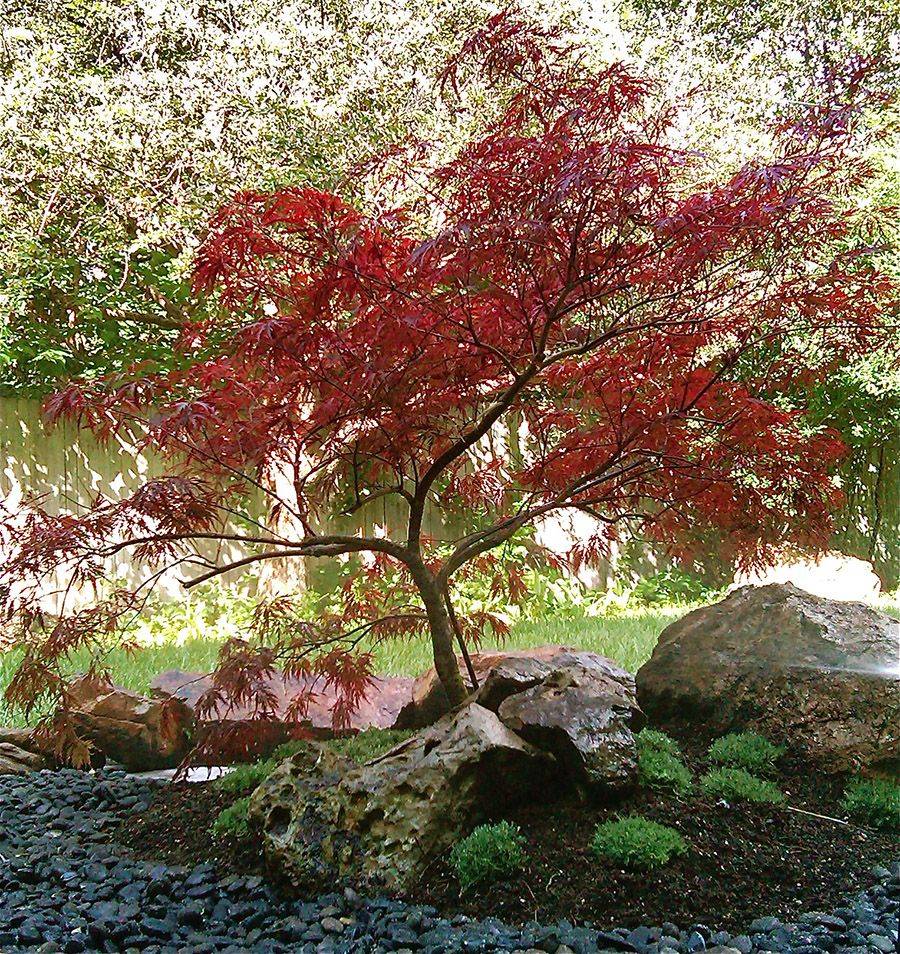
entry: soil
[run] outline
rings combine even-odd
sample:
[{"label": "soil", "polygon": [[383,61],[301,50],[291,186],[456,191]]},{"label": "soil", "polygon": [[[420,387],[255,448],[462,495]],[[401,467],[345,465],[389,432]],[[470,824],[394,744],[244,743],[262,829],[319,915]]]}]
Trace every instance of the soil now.
[{"label": "soil", "polygon": [[[640,789],[619,803],[589,804],[570,797],[548,804],[523,808],[506,816],[519,825],[527,841],[527,864],[518,877],[460,896],[458,882],[444,860],[433,865],[409,894],[409,900],[433,905],[446,915],[462,913],[478,918],[493,916],[508,922],[589,921],[600,927],[674,923],[684,927],[699,923],[730,931],[744,930],[753,919],[766,914],[788,919],[802,911],[831,909],[872,882],[871,868],[898,860],[896,835],[816,817],[783,807],[723,804],[696,791],[686,798]],[[209,828],[219,812],[237,797],[208,785],[174,784],[161,789],[151,809],[122,828],[117,839],[142,856],[187,865],[209,860],[234,873],[263,873],[258,840],[213,839]],[[589,847],[596,824],[633,811],[677,829],[689,844],[689,853],[656,871],[629,871],[594,856]],[[791,807],[839,819],[843,779],[824,776],[797,764],[785,764],[777,779]],[[699,744],[685,743],[686,759],[697,775],[706,769]]]}]

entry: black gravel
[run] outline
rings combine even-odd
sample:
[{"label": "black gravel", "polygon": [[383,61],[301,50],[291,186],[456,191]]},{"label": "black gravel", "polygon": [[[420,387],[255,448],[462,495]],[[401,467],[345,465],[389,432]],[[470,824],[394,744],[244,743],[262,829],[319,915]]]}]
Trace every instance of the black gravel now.
[{"label": "black gravel", "polygon": [[282,899],[261,877],[219,876],[211,863],[189,868],[147,863],[111,842],[110,834],[131,815],[148,809],[155,784],[112,772],[87,773],[64,770],[24,776],[0,776],[0,951],[83,952],[287,952],[334,954],[395,952],[433,954],[506,951],[555,954],[594,954],[606,951],[629,951],[641,954],[681,954],[707,950],[727,954],[752,952],[886,954],[897,950],[900,862],[872,870],[872,886],[834,911],[805,913],[789,924],[770,917],[757,919],[738,937],[701,925],[663,925],[606,930],[590,924],[507,925],[495,919],[441,918],[433,908],[377,898],[361,898],[350,889],[303,902]]}]

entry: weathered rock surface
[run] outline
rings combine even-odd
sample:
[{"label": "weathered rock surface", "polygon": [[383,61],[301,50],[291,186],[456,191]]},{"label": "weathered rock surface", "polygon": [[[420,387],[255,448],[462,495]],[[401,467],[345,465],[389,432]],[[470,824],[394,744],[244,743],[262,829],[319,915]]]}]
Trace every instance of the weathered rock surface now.
[{"label": "weathered rock surface", "polygon": [[508,696],[499,706],[498,713],[502,722],[531,743],[555,756],[571,780],[595,789],[614,789],[628,787],[637,772],[635,740],[631,731],[643,725],[643,715],[637,707],[633,680],[626,672],[610,673],[605,668],[571,663],[552,672],[538,684]]},{"label": "weathered rock surface", "polygon": [[45,761],[39,753],[20,747],[10,742],[0,740],[0,775],[15,774],[24,774],[28,772],[39,770],[45,767]]},{"label": "weathered rock surface", "polygon": [[[633,734],[645,721],[637,703],[633,676],[600,655],[561,646],[550,645],[528,650],[478,654],[471,659],[480,685],[471,700],[500,715],[501,721],[531,743],[557,757],[570,780],[596,788],[619,788],[629,783],[637,769]],[[447,709],[447,698],[432,668],[415,682],[412,701],[399,713],[397,728],[419,727]]]},{"label": "weathered rock surface", "polygon": [[318,782],[308,781],[308,764],[289,759],[253,794],[249,819],[261,829],[267,859],[271,867],[298,887],[310,890],[345,876],[396,889],[411,883],[422,869],[489,814],[545,792],[553,777],[554,760],[510,731],[494,713],[476,704],[469,704],[370,764],[351,768],[324,762],[318,769]]},{"label": "weathered rock surface", "polygon": [[146,771],[177,766],[190,749],[194,724],[193,712],[183,701],[172,697],[150,699],[111,684],[82,679],[71,686],[76,705],[72,715],[78,732],[92,742],[105,756],[123,765],[131,771]]},{"label": "weathered rock surface", "polygon": [[646,714],[663,722],[701,718],[709,730],[719,732],[748,727],[786,743],[826,771],[863,770],[896,770],[900,764],[900,621],[863,604],[839,602],[816,597],[789,584],[738,589],[716,605],[695,610],[664,630],[650,660],[637,673],[638,700]]},{"label": "weathered rock surface", "polygon": [[[495,712],[508,696],[532,687],[558,670],[574,666],[589,669],[619,686],[624,691],[634,693],[633,677],[610,661],[597,654],[559,645],[547,645],[530,649],[474,654],[471,658],[479,685],[474,700]],[[433,666],[414,681],[410,700],[400,711],[393,727],[399,729],[417,729],[434,723],[450,710],[449,702]],[[460,668],[467,686],[470,680],[460,658]]]},{"label": "weathered rock surface", "polygon": [[[302,694],[313,693],[307,715],[299,724],[324,737],[331,734],[332,722],[332,709],[335,699],[334,691],[319,681],[315,683],[307,679],[285,679],[281,676],[275,675],[266,680],[266,687],[275,701],[275,717],[281,719],[293,699]],[[359,707],[350,717],[350,728],[360,730],[372,727],[389,728],[394,724],[401,709],[409,700],[414,679],[403,677],[379,677]],[[210,676],[176,670],[168,670],[155,677],[151,683],[151,691],[177,697],[194,709],[201,695],[211,687]],[[252,712],[246,707],[216,712],[218,718],[238,721],[252,718]]]}]

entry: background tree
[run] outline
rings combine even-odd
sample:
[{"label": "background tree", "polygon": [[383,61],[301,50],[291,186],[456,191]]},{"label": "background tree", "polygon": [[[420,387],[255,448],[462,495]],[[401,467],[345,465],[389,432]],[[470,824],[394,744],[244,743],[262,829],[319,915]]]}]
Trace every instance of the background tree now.
[{"label": "background tree", "polygon": [[[60,3],[19,2],[0,25],[0,393],[43,395],[66,376],[101,374],[145,360],[149,369],[171,367],[178,359],[174,344],[184,323],[205,318],[205,303],[190,292],[190,265],[203,236],[208,212],[240,188],[269,189],[302,183],[347,194],[346,168],[374,148],[410,135],[452,148],[470,128],[473,113],[488,119],[501,103],[476,82],[465,90],[476,110],[445,110],[432,80],[460,34],[483,22],[494,9],[486,0],[405,0],[400,6],[379,0],[176,2],[66,0]],[[820,97],[823,85],[859,57],[872,66],[866,83],[896,89],[900,14],[888,0],[672,4],[666,0],[553,4],[528,0],[524,7],[541,19],[561,18],[596,66],[624,57],[638,72],[658,77],[673,102],[694,89],[690,119],[677,131],[684,148],[701,148],[731,170],[771,146],[771,124]],[[900,451],[900,392],[889,353],[865,358],[796,400],[797,406],[818,408],[823,422],[840,428],[852,450],[840,469],[849,504],[838,519],[837,546],[871,560],[888,587],[900,580],[900,499],[890,463]],[[874,211],[897,202],[896,141],[874,142],[868,155],[878,173],[864,182],[855,201],[871,213],[859,222],[860,237],[882,247],[881,268],[896,269],[896,229]],[[863,124],[885,125],[890,113],[880,108],[858,117]]]},{"label": "background tree", "polygon": [[[894,285],[871,265],[866,248],[849,248],[854,218],[835,197],[857,187],[867,169],[853,159],[855,108],[844,101],[824,101],[778,132],[772,153],[725,176],[677,143],[678,112],[658,102],[654,85],[619,66],[597,71],[554,30],[541,30],[506,12],[468,40],[443,74],[445,90],[463,90],[470,74],[492,87],[504,104],[501,114],[448,160],[424,143],[405,143],[370,165],[379,202],[366,210],[311,187],[239,194],[213,218],[194,276],[216,305],[181,341],[189,368],[158,375],[120,375],[94,386],[75,385],[47,402],[51,418],[69,415],[102,434],[141,430],[151,412],[147,441],[169,459],[171,472],[121,501],[100,501],[85,515],[58,517],[34,507],[22,542],[3,570],[25,656],[7,695],[25,705],[47,692],[67,707],[59,661],[73,647],[98,642],[139,605],[161,573],[179,567],[189,586],[268,559],[367,554],[370,578],[397,571],[395,587],[347,587],[344,611],[322,619],[298,619],[288,599],[261,604],[252,638],[228,641],[207,704],[252,702],[265,713],[272,705],[263,678],[278,666],[290,675],[313,673],[339,686],[338,720],[357,702],[370,676],[370,657],[354,652],[362,640],[428,633],[441,683],[454,703],[466,697],[453,646],[494,621],[456,619],[452,582],[480,562],[495,569],[498,586],[517,587],[491,553],[547,513],[576,510],[592,515],[605,530],[571,556],[575,563],[597,556],[629,524],[683,556],[714,527],[737,561],[752,564],[789,540],[814,548],[824,545],[840,495],[828,472],[844,452],[840,440],[782,400],[799,379],[816,379],[883,339],[882,311]],[[75,583],[98,582],[107,557],[125,549],[149,566],[147,585],[43,624],[37,599],[44,579],[64,571]],[[337,535],[316,530],[323,501],[347,512],[389,495],[403,502],[409,518],[402,537]],[[237,533],[222,527],[250,485],[271,495],[273,513],[289,513],[299,531],[290,537],[257,525]],[[467,530],[455,539],[430,540],[421,531],[427,507],[461,514]],[[253,551],[237,562],[217,564],[197,554],[195,543],[239,540]],[[289,474],[291,493],[275,496],[269,477]],[[844,92],[861,95],[862,70]],[[400,207],[386,204],[391,193],[407,197]]]}]

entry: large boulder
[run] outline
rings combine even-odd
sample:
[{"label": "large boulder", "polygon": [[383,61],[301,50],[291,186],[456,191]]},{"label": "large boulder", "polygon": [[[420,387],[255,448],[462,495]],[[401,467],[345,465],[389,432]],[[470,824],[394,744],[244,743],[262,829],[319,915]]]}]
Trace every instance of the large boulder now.
[{"label": "large boulder", "polygon": [[483,819],[514,803],[544,795],[554,782],[554,760],[509,730],[494,713],[476,704],[468,704],[371,763],[356,767],[336,764],[332,756],[321,763],[311,777],[308,752],[286,761],[253,793],[249,819],[261,831],[268,866],[301,890],[320,890],[345,877],[377,887],[399,889],[410,885],[427,865]]},{"label": "large boulder", "polygon": [[553,754],[571,781],[594,790],[613,790],[627,787],[632,783],[637,770],[635,741],[631,730],[643,724],[643,715],[637,707],[633,680],[625,673],[615,676],[589,666],[570,664],[553,671],[532,687],[508,695],[499,706],[498,715],[503,723],[532,744]]},{"label": "large boulder", "polygon": [[709,732],[720,732],[747,727],[786,743],[826,771],[865,770],[896,770],[900,765],[900,621],[863,604],[824,600],[787,583],[737,589],[718,604],[693,611],[665,629],[650,659],[636,674],[639,705],[652,719],[662,722],[700,721]]},{"label": "large boulder", "polygon": [[[609,791],[629,785],[637,771],[633,733],[646,722],[636,700],[634,677],[601,655],[564,646],[549,645],[531,649],[478,654],[471,658],[480,685],[471,697],[474,702],[499,714],[501,721],[532,744],[555,755],[569,780],[589,789]],[[433,668],[415,681],[412,701],[399,713],[397,728],[417,728],[446,711],[448,700]]]},{"label": "large boulder", "polygon": [[175,767],[184,759],[191,747],[194,724],[193,712],[187,704],[174,697],[148,698],[109,683],[83,678],[71,684],[70,691],[74,705],[72,716],[77,730],[108,758],[120,763],[129,771],[145,771]]}]

